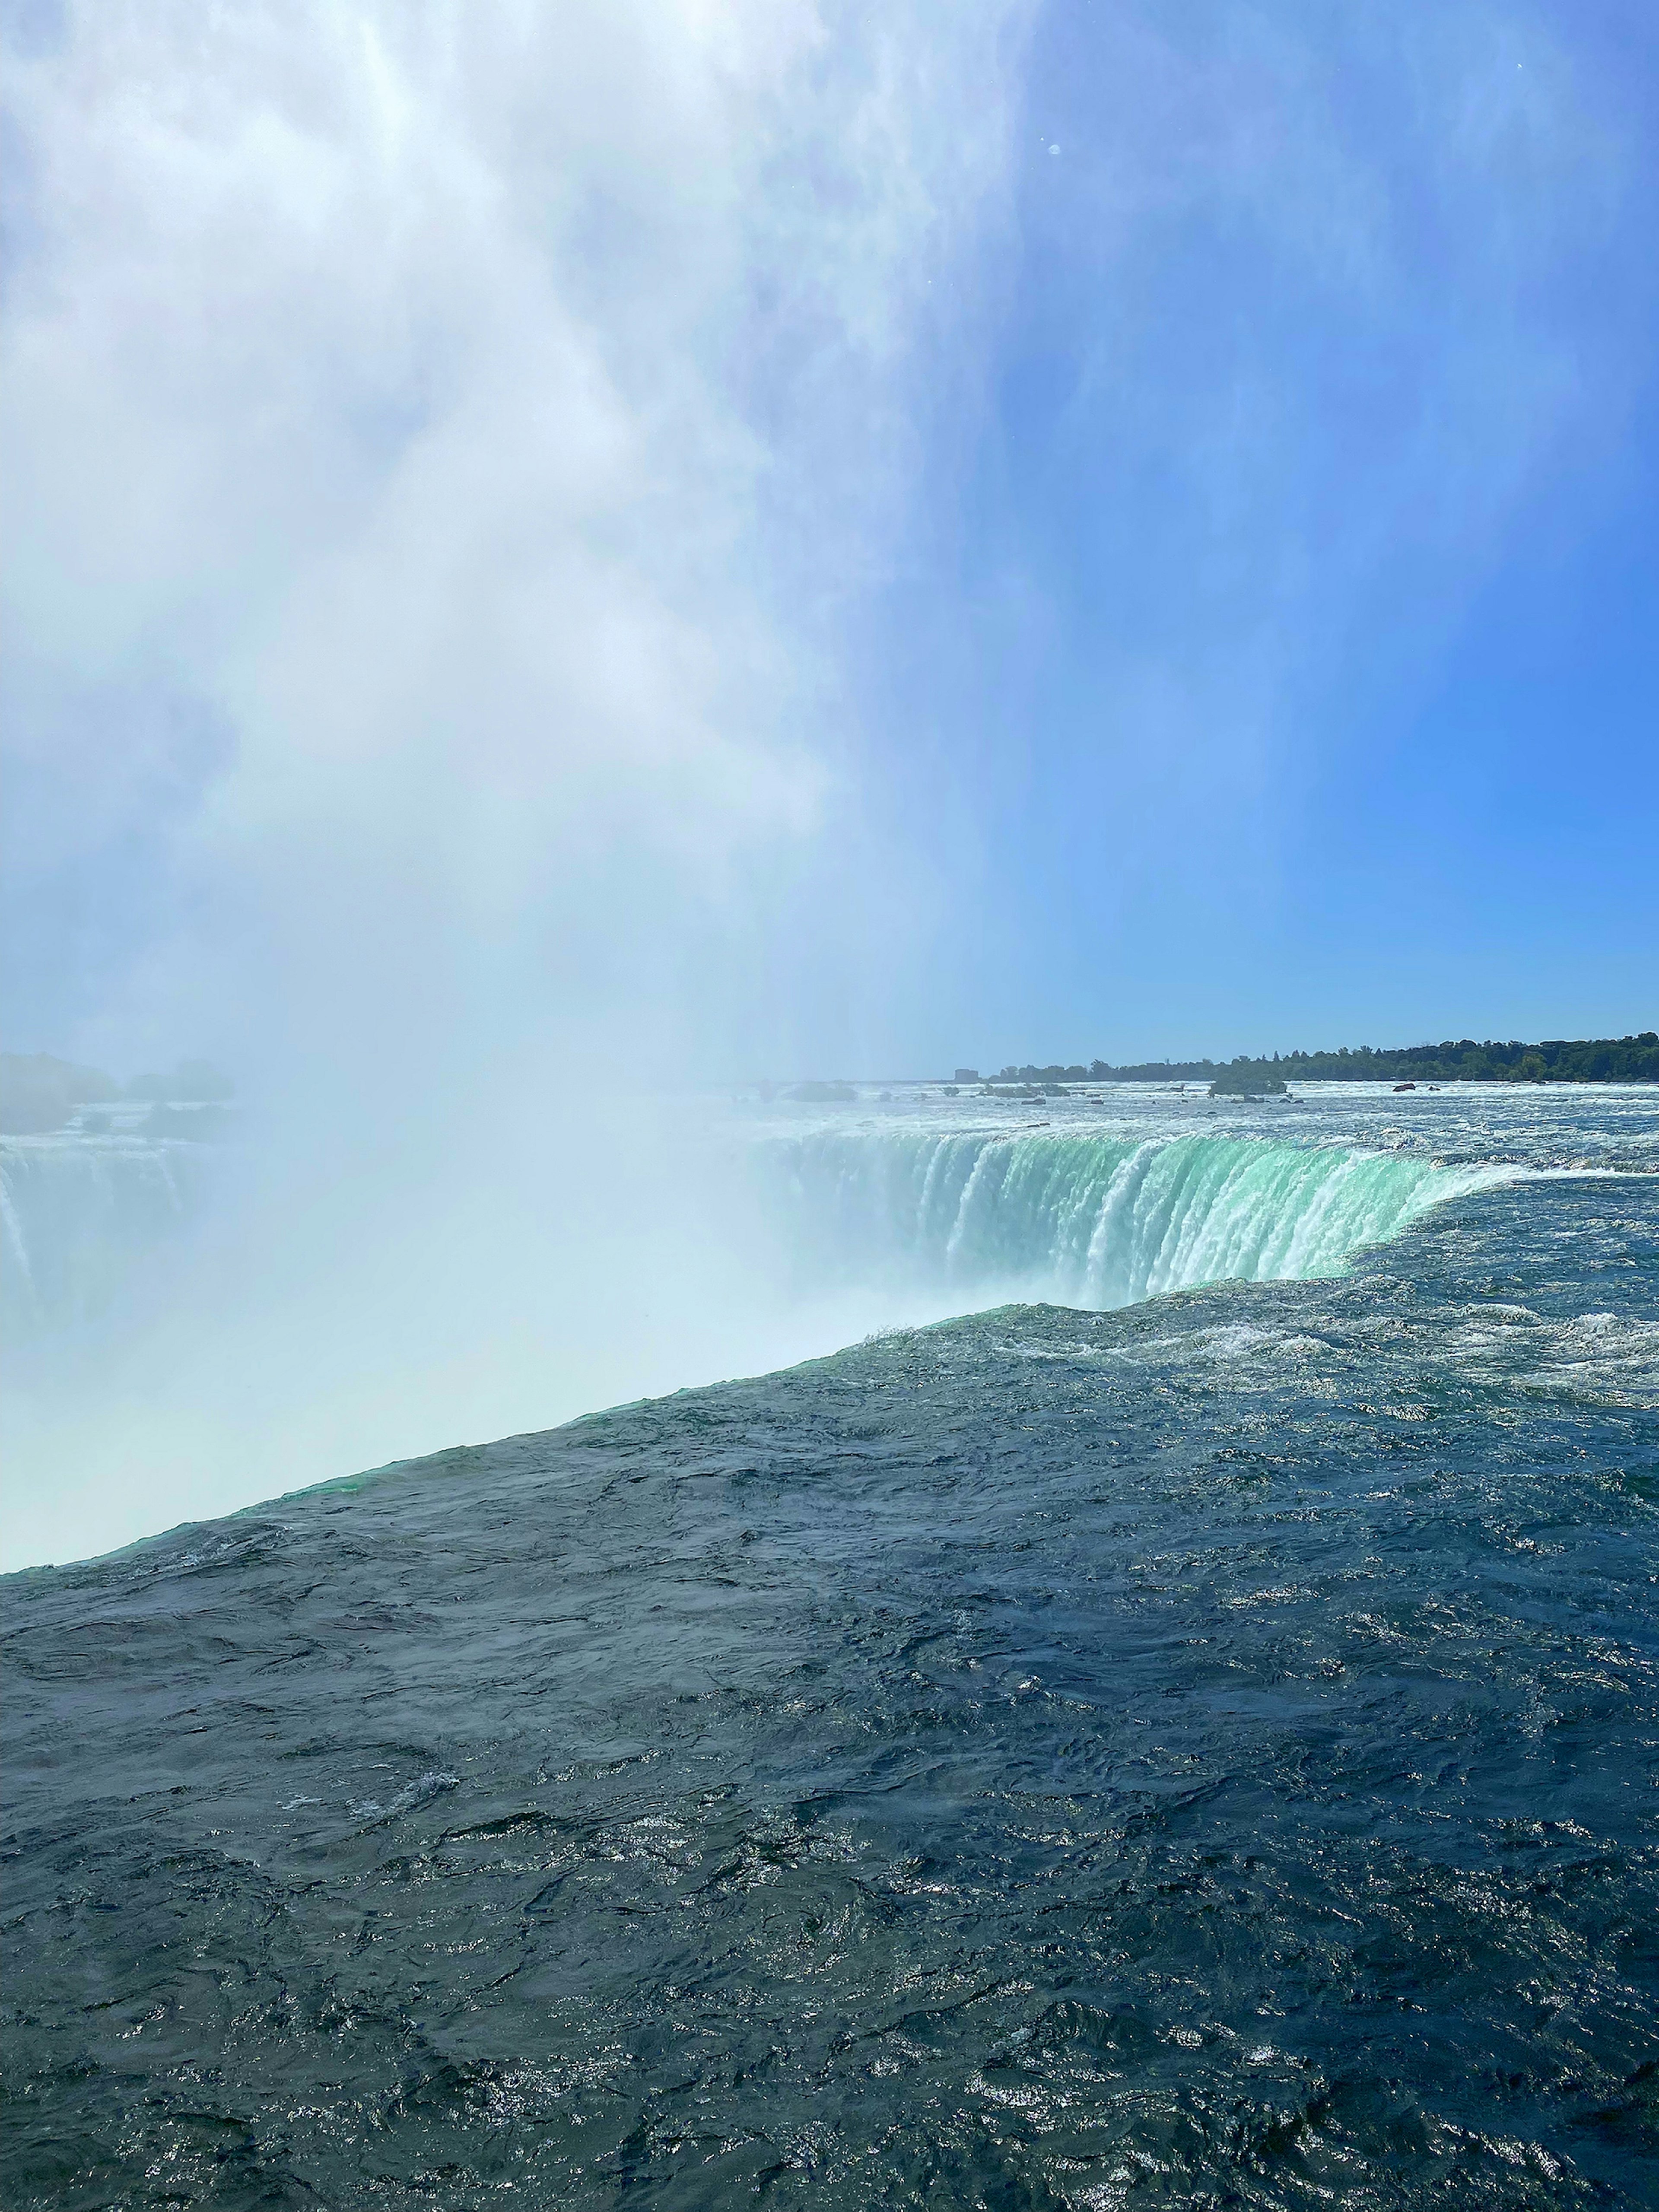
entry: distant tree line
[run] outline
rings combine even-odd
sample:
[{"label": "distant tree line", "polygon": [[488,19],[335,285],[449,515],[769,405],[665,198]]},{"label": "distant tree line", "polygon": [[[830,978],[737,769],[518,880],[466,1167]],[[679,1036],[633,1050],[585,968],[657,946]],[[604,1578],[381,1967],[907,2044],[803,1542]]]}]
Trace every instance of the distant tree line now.
[{"label": "distant tree line", "polygon": [[1389,1048],[1363,1047],[1255,1057],[1242,1054],[1224,1064],[1207,1060],[1115,1066],[1097,1059],[1088,1065],[1006,1066],[998,1079],[1030,1083],[1133,1081],[1212,1082],[1225,1071],[1229,1087],[1255,1082],[1261,1088],[1279,1088],[1285,1080],[1590,1082],[1659,1081],[1659,1032],[1651,1030],[1617,1039],[1527,1042],[1460,1040]]},{"label": "distant tree line", "polygon": [[105,1072],[43,1054],[27,1055],[0,1054],[0,1130],[7,1133],[46,1133],[62,1127],[80,1108],[128,1101],[170,1102],[222,1102],[234,1096],[234,1085],[205,1060],[182,1060],[170,1074],[143,1073],[123,1085]]}]

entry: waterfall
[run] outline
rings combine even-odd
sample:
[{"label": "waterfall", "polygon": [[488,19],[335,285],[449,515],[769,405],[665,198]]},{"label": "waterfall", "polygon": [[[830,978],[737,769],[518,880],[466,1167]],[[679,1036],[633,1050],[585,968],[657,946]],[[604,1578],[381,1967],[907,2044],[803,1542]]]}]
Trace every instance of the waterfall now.
[{"label": "waterfall", "polygon": [[767,1145],[762,1173],[787,1220],[799,1269],[841,1279],[898,1278],[972,1292],[994,1288],[1103,1310],[1212,1280],[1304,1279],[1341,1273],[1358,1249],[1394,1237],[1438,1201],[1513,1176],[1503,1166],[1451,1167],[1410,1155],[1249,1139],[1193,1136],[1137,1140],[1085,1134],[830,1131]]},{"label": "waterfall", "polygon": [[196,1144],[121,1137],[53,1136],[7,1138],[0,1147],[0,1315],[9,1330],[25,1332],[94,1317],[109,1304],[138,1263],[183,1229],[197,1214],[206,1148]]},{"label": "waterfall", "polygon": [[[1440,1200],[1515,1175],[1507,1165],[1449,1166],[1417,1155],[1250,1138],[863,1128],[763,1140],[748,1155],[761,1176],[763,1209],[786,1246],[795,1290],[811,1292],[855,1285],[916,1287],[966,1308],[1005,1295],[1105,1309],[1212,1280],[1325,1277],[1344,1272],[1358,1249],[1394,1237]],[[216,1147],[182,1140],[60,1135],[7,1139],[0,1147],[0,1319],[21,1334],[96,1317],[128,1286],[155,1279],[161,1249],[200,1216]]]}]

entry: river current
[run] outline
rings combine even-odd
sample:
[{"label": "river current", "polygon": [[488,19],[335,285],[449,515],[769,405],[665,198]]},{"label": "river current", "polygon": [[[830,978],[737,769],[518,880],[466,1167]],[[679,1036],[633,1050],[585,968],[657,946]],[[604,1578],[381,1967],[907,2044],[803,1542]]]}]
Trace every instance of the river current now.
[{"label": "river current", "polygon": [[623,1407],[552,1430],[398,1464],[5,1583],[5,2203],[9,2206],[866,2207],[1641,2207],[1659,2195],[1659,1099],[1650,1091],[1453,1090],[1408,1097],[1328,1087],[1300,1104],[1232,1108],[1158,1093],[1016,1104],[965,1097],[742,1109],[731,1129],[794,1282],[860,1286],[902,1325],[798,1368]]}]

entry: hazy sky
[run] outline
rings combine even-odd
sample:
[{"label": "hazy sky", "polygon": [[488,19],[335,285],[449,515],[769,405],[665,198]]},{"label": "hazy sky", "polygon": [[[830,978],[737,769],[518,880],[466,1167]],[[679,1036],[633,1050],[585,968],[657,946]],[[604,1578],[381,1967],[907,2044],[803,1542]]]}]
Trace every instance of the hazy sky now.
[{"label": "hazy sky", "polygon": [[130,1066],[209,1050],[268,1085],[278,1064],[404,1079],[436,1067],[623,1060],[703,1073],[925,1072],[969,1060],[1626,1030],[1659,1018],[1659,625],[1652,534],[1659,471],[1659,40],[1642,5],[1319,5],[699,6],[17,1],[5,8],[6,1041]]}]

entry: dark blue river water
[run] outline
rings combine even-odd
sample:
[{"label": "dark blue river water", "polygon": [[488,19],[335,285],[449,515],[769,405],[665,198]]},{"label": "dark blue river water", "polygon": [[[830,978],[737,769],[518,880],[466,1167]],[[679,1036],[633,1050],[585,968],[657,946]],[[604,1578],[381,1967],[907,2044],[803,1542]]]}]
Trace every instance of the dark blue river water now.
[{"label": "dark blue river water", "polygon": [[817,1364],[398,1468],[6,1585],[4,2203],[24,2208],[375,2206],[1640,2207],[1659,2197],[1659,1177],[1618,1172],[1465,1190],[1330,1280],[1214,1284],[1103,1313],[1022,1304],[872,1341]]}]

